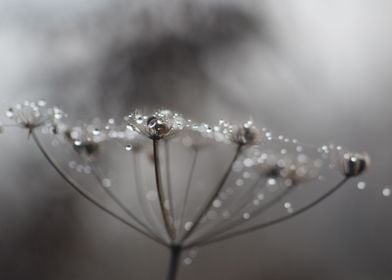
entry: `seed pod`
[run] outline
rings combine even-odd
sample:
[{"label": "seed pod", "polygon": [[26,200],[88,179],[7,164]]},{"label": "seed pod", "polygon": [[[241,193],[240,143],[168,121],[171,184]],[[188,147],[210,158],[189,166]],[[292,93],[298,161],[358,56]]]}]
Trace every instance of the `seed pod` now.
[{"label": "seed pod", "polygon": [[359,176],[360,175],[368,168],[370,161],[369,156],[365,154],[353,153],[346,153],[343,155],[341,169],[342,167],[342,173],[347,177]]},{"label": "seed pod", "polygon": [[260,133],[257,128],[253,125],[251,121],[248,121],[248,122],[234,129],[231,138],[232,142],[233,142],[240,145],[252,145],[256,144],[260,141],[261,137]]}]

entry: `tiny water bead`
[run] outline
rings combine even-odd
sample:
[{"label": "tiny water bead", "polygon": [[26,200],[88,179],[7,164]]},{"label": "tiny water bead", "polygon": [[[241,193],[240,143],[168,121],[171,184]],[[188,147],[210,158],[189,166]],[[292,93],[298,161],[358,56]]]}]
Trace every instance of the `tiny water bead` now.
[{"label": "tiny water bead", "polygon": [[131,151],[133,147],[131,144],[127,144],[125,148],[126,151]]},{"label": "tiny water bead", "polygon": [[362,181],[361,181],[357,183],[357,188],[360,190],[364,190],[366,187],[366,182]]},{"label": "tiny water bead", "polygon": [[247,212],[243,214],[243,218],[246,220],[250,219],[250,213],[247,213]]},{"label": "tiny water bead", "polygon": [[383,196],[388,197],[391,195],[391,191],[390,187],[385,187],[384,189],[383,187],[382,194]]},{"label": "tiny water bead", "polygon": [[109,178],[105,178],[103,179],[102,180],[102,185],[107,188],[111,187],[112,186],[112,182],[111,181]]}]

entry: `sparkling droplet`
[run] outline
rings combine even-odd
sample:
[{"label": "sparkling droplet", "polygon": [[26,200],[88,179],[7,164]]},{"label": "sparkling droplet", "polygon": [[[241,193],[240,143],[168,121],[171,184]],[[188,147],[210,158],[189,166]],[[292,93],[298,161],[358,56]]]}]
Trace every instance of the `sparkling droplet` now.
[{"label": "sparkling droplet", "polygon": [[244,182],[242,179],[237,179],[236,181],[236,185],[239,186],[243,186]]},{"label": "sparkling droplet", "polygon": [[6,112],[6,114],[5,112],[6,117],[11,118],[14,116],[14,110],[11,108],[9,108]]},{"label": "sparkling droplet", "polygon": [[82,141],[80,140],[75,140],[74,143],[75,146],[80,146],[82,143]]},{"label": "sparkling droplet", "polygon": [[37,102],[38,106],[42,107],[46,106],[47,103],[46,100],[40,99],[42,100],[40,100]]},{"label": "sparkling droplet", "polygon": [[95,128],[92,133],[94,134],[92,135],[98,136],[100,134],[100,130],[97,128]]},{"label": "sparkling droplet", "polygon": [[244,219],[248,220],[250,218],[250,214],[248,213],[244,213],[243,216]]},{"label": "sparkling droplet", "polygon": [[193,222],[189,221],[184,224],[184,228],[187,232],[188,231],[192,228],[193,224]]},{"label": "sparkling droplet", "polygon": [[391,189],[389,187],[385,187],[382,191],[383,196],[388,197],[391,195]]},{"label": "sparkling droplet", "polygon": [[357,187],[359,190],[362,190],[366,188],[366,183],[362,181],[360,182],[358,182]]},{"label": "sparkling droplet", "polygon": [[102,181],[102,185],[105,187],[111,187],[112,184],[110,179],[106,178],[105,177]]},{"label": "sparkling droplet", "polygon": [[220,208],[222,206],[222,202],[219,200],[217,199],[213,201],[213,206],[217,208]]},{"label": "sparkling droplet", "polygon": [[190,257],[186,257],[184,260],[184,264],[186,265],[190,265],[192,263],[192,259]]},{"label": "sparkling droplet", "polygon": [[267,183],[269,186],[273,186],[276,185],[277,181],[276,183],[276,179],[272,178],[269,178],[267,182]]},{"label": "sparkling droplet", "polygon": [[285,202],[284,205],[285,208],[288,209],[292,207],[291,203],[289,202]]},{"label": "sparkling droplet", "polygon": [[128,145],[127,144],[125,148],[126,150],[127,151],[131,151],[133,147],[131,146],[133,145],[129,144]]}]

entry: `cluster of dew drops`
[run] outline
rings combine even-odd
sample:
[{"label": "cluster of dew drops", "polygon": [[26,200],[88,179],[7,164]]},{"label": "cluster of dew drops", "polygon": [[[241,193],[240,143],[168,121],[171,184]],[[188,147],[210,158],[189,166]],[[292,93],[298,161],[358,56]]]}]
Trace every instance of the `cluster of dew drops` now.
[{"label": "cluster of dew drops", "polygon": [[[40,100],[36,102],[27,101],[10,108],[5,111],[5,117],[12,121],[16,121],[18,123],[22,123],[26,119],[25,113],[30,113],[30,119],[37,122],[44,121],[48,112],[53,115],[55,119],[61,119],[63,115],[61,111],[56,107],[48,108],[46,100]],[[111,118],[107,122],[103,127],[99,125],[95,126],[94,124],[87,126],[87,130],[94,138],[101,139],[105,137],[114,139],[118,138],[127,140],[130,135],[126,132],[132,130],[128,125],[125,131],[116,130],[115,120]],[[211,126],[207,124],[194,124],[191,120],[187,120],[186,125],[196,131],[199,131],[203,136],[210,137],[214,137],[216,141],[221,142],[225,141],[225,134],[230,134],[230,128],[227,122],[220,120],[218,126]],[[261,131],[267,141],[277,140],[286,143],[291,143],[296,145],[295,150],[299,153],[303,152],[304,146],[296,139],[292,139],[280,135],[274,138],[273,133],[262,127]],[[91,167],[87,164],[81,164],[71,159],[68,163],[69,168],[83,174],[91,174]],[[338,152],[342,150],[342,146],[326,145],[317,149],[323,159],[327,159],[329,152]],[[192,261],[197,255],[197,248],[191,248],[183,259],[184,265],[190,265]],[[241,172],[242,167],[250,167],[253,163],[253,159],[245,158],[241,164],[234,164],[233,169],[234,172]],[[244,171],[241,176],[235,182],[235,186],[242,186],[245,180],[250,178],[250,172]],[[381,190],[382,197],[391,197],[392,191],[390,186],[384,186]],[[364,191],[367,187],[367,183],[362,180],[356,183],[357,190]],[[285,201],[282,206],[291,214],[294,210],[291,202]],[[253,199],[253,203],[256,207],[264,198],[262,192]],[[220,208],[223,202],[217,198],[212,204],[214,208]],[[111,182],[109,178],[103,178],[102,185],[106,187],[111,187]],[[125,144],[125,151],[132,152],[134,149],[133,144]],[[0,123],[0,133],[4,132],[5,128],[12,125]],[[75,135],[74,146],[83,143],[78,139],[78,135]],[[245,220],[250,219],[250,214],[246,212],[241,215]],[[147,199],[152,200],[156,199],[155,195],[148,193]],[[267,183],[273,185],[276,183],[272,177]],[[283,155],[289,152],[283,148],[279,151]],[[57,140],[53,140],[51,145],[58,146]],[[42,132],[47,133],[47,127],[43,127]],[[329,166],[332,170],[335,166],[332,162]],[[137,124],[141,124],[142,120],[137,120]],[[99,123],[98,118],[96,123]],[[226,215],[227,219],[230,216]]]}]

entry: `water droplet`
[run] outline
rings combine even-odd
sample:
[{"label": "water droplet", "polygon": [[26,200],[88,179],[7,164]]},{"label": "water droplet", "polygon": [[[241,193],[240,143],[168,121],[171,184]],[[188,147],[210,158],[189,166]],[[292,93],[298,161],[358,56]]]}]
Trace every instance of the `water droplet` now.
[{"label": "water droplet", "polygon": [[249,158],[247,158],[243,160],[243,165],[246,167],[252,167],[254,163],[253,159]]},{"label": "water droplet", "polygon": [[133,147],[131,144],[127,144],[129,145],[126,145],[125,149],[127,150],[125,151],[131,151]]},{"label": "water droplet", "polygon": [[102,185],[105,187],[111,187],[112,184],[110,179],[106,178],[105,177],[102,181]]},{"label": "water droplet", "polygon": [[94,134],[92,135],[98,136],[100,134],[100,130],[97,128],[95,128],[92,133]]},{"label": "water droplet", "polygon": [[213,201],[213,206],[217,208],[220,208],[222,206],[222,202],[219,200],[217,199]]},{"label": "water droplet", "polygon": [[250,214],[248,213],[244,213],[243,216],[244,219],[248,220],[250,218]]},{"label": "water droplet", "polygon": [[37,102],[38,106],[42,107],[46,106],[47,102],[45,101],[47,100],[41,99]]},{"label": "water droplet", "polygon": [[184,260],[184,264],[186,265],[190,265],[192,263],[192,259],[190,257],[186,257]]},{"label": "water droplet", "polygon": [[239,186],[243,186],[244,182],[242,179],[237,179],[236,181],[236,185]]},{"label": "water droplet", "polygon": [[68,165],[70,169],[74,169],[76,167],[77,163],[74,161],[70,161],[68,164]]},{"label": "water droplet", "polygon": [[5,112],[6,117],[11,118],[14,116],[14,110],[11,108],[9,108],[6,112],[6,114]]},{"label": "water droplet", "polygon": [[80,140],[75,140],[74,143],[75,146],[79,146],[82,145],[82,141]]},{"label": "water droplet", "polygon": [[189,221],[184,224],[184,228],[187,232],[188,231],[192,228],[193,224],[193,222]]},{"label": "water droplet", "polygon": [[243,177],[244,179],[248,179],[252,176],[251,175],[250,173],[246,171],[246,172],[243,173]]},{"label": "water droplet", "polygon": [[276,183],[276,179],[272,178],[269,178],[267,182],[267,183],[269,186],[273,186],[276,185],[277,181]]},{"label": "water droplet", "polygon": [[285,208],[288,209],[292,207],[291,203],[289,202],[285,202],[284,205]]},{"label": "water droplet", "polygon": [[366,188],[366,183],[362,181],[360,182],[358,182],[357,187],[359,190],[362,190]]},{"label": "water droplet", "polygon": [[80,173],[83,172],[84,168],[84,166],[83,165],[79,165],[76,167],[76,171]]},{"label": "water droplet", "polygon": [[146,199],[152,201],[156,201],[157,199],[157,195],[156,191],[150,190],[152,191],[148,191],[146,194]]},{"label": "water droplet", "polygon": [[385,187],[382,191],[383,196],[388,197],[391,195],[391,189],[389,187]]}]

